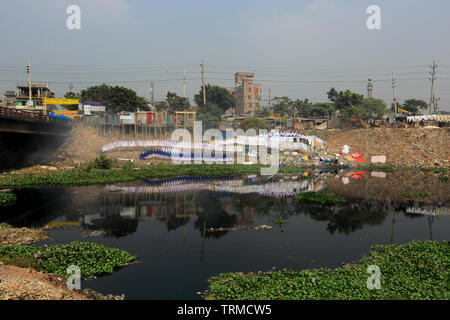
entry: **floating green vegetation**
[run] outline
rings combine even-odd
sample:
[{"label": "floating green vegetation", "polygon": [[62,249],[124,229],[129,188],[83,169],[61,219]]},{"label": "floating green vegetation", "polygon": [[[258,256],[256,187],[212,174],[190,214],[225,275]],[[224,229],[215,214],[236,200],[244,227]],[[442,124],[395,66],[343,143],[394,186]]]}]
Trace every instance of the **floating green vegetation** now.
[{"label": "floating green vegetation", "polygon": [[[349,264],[333,270],[325,268],[306,270],[292,270],[286,269],[261,273],[227,273],[208,279],[210,285],[206,299],[235,300],[266,300],[270,299],[289,300],[364,300],[387,299],[409,299],[418,300],[433,299],[446,300],[450,299],[450,293],[448,286],[450,275],[450,245],[449,241],[439,242],[424,242],[414,241],[403,245],[380,245],[373,247],[368,257],[364,257],[357,264]],[[368,280],[371,275],[368,271],[368,266],[378,266],[380,270],[380,289],[369,289],[367,285]]]},{"label": "floating green vegetation", "polygon": [[303,192],[296,195],[296,198],[298,202],[312,203],[324,205],[332,205],[338,203],[346,202],[346,199],[342,197],[331,194],[329,194],[321,192]]},{"label": "floating green vegetation", "polygon": [[20,266],[26,265],[44,273],[55,273],[63,276],[67,276],[67,268],[72,265],[78,266],[81,271],[81,275],[83,278],[95,275],[100,275],[106,273],[112,273],[115,268],[122,267],[136,259],[135,257],[124,251],[114,248],[109,248],[96,243],[86,242],[74,242],[64,245],[44,246],[38,247],[22,245],[16,245],[4,247],[0,247],[0,260],[7,264],[15,264],[20,263]]},{"label": "floating green vegetation", "polygon": [[14,194],[7,192],[0,192],[0,207],[5,207],[13,205],[16,201],[16,197]]},{"label": "floating green vegetation", "polygon": [[446,175],[443,175],[439,176],[439,181],[442,182],[447,182],[449,181],[449,177]]},{"label": "floating green vegetation", "polygon": [[286,223],[286,220],[284,219],[280,216],[273,218],[272,222],[275,224],[277,224],[281,226],[282,225]]},{"label": "floating green vegetation", "polygon": [[[0,176],[0,186],[16,187],[19,186],[45,186],[68,185],[78,185],[101,184],[130,181],[142,179],[173,178],[179,176],[208,176],[212,177],[229,176],[237,176],[245,174],[259,174],[262,167],[261,165],[217,164],[194,164],[190,165],[162,164],[138,168],[131,170],[121,168],[105,169],[96,169],[91,165],[89,171],[85,168],[80,168],[69,170],[52,171],[40,174],[23,174],[17,175],[13,174]],[[298,172],[300,168],[294,167],[281,167],[278,172],[287,173]]]},{"label": "floating green vegetation", "polygon": [[9,224],[5,223],[4,223],[0,223],[0,229],[12,228],[14,227]]},{"label": "floating green vegetation", "polygon": [[432,194],[431,192],[423,191],[417,191],[413,192],[406,192],[402,195],[405,197],[411,198],[424,197],[431,196]]}]

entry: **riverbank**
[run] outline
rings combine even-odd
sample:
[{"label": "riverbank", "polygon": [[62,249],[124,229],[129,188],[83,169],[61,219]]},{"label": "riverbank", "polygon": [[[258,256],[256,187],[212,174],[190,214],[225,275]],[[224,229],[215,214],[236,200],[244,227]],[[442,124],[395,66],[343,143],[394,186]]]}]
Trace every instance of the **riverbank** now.
[{"label": "riverbank", "polygon": [[[141,179],[155,179],[172,178],[183,176],[215,177],[234,176],[238,176],[246,174],[259,174],[264,166],[256,164],[254,165],[230,164],[187,164],[183,165],[167,164],[161,164],[136,167],[131,164],[125,165],[121,167],[114,167],[110,169],[96,169],[91,166],[62,170],[53,170],[42,173],[27,173],[23,174],[8,173],[0,175],[0,187],[49,186],[58,186],[71,185],[75,186],[133,181]],[[415,171],[436,172],[446,176],[450,170],[446,168],[417,168],[401,167],[379,166],[369,165],[356,168],[360,170],[390,172],[399,171]],[[331,170],[337,170],[347,168],[337,165],[309,166],[294,166],[292,165],[279,167],[277,172],[282,174],[315,170],[319,169],[324,171]]]},{"label": "riverbank", "polygon": [[[405,299],[422,300],[433,299],[446,300],[450,299],[450,293],[448,289],[448,280],[450,276],[450,247],[448,241],[440,242],[425,242],[413,241],[403,245],[382,245],[374,246],[368,257],[363,257],[359,262],[348,264],[333,270],[325,268],[306,270],[288,270],[248,273],[225,273],[209,279],[210,286],[205,298],[209,300],[267,300],[271,299],[284,300],[364,300],[387,299]],[[380,289],[368,289],[367,284],[370,275],[367,271],[368,267],[376,264],[380,269]]]},{"label": "riverbank", "polygon": [[[182,176],[216,177],[233,176],[237,176],[245,174],[259,174],[263,165],[238,165],[200,164],[186,165],[164,164],[159,164],[154,166],[140,167],[125,166],[121,168],[103,169],[80,168],[76,169],[54,171],[38,174],[4,174],[0,176],[0,186],[5,187],[40,186],[84,185],[133,181],[141,179],[153,179],[172,178]],[[303,168],[290,166],[278,168],[280,173],[298,172]]]},{"label": "riverbank", "polygon": [[124,251],[89,242],[74,242],[67,244],[35,247],[28,244],[49,239],[48,234],[41,229],[18,228],[2,223],[0,227],[0,300],[18,299],[45,300],[122,300],[123,296],[104,295],[89,289],[81,290],[70,290],[67,286],[67,268],[74,265],[80,268],[81,279],[85,279],[104,275],[112,272],[117,269],[125,266],[135,260],[136,257]]},{"label": "riverbank", "polygon": [[4,223],[0,223],[0,247],[11,245],[26,245],[49,239],[51,239],[46,232],[41,229],[19,228],[14,228],[9,225]]}]

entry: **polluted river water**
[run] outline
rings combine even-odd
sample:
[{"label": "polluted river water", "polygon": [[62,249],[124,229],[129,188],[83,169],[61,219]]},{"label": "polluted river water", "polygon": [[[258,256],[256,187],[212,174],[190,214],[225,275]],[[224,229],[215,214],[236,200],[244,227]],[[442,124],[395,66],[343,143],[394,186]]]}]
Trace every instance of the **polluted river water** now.
[{"label": "polluted river water", "polygon": [[[285,268],[308,268],[325,267],[334,268],[359,259],[368,253],[371,246],[378,244],[399,244],[414,240],[449,240],[450,221],[449,182],[440,182],[436,174],[420,172],[386,173],[354,172],[335,172],[331,173],[316,173],[316,177],[307,179],[301,174],[290,174],[268,178],[256,176],[211,178],[181,178],[170,180],[146,180],[100,186],[73,187],[23,188],[13,190],[17,197],[16,205],[2,210],[1,222],[7,222],[15,226],[45,228],[52,239],[37,244],[61,244],[73,241],[89,241],[124,250],[137,256],[137,261],[111,274],[95,279],[82,281],[81,288],[90,288],[105,294],[124,295],[128,299],[202,299],[201,293],[208,287],[207,279],[224,272],[254,272]],[[332,192],[348,199],[346,203],[329,206],[299,203],[295,201],[294,194],[306,191]],[[421,198],[405,198],[406,191],[428,190],[428,195]]]}]

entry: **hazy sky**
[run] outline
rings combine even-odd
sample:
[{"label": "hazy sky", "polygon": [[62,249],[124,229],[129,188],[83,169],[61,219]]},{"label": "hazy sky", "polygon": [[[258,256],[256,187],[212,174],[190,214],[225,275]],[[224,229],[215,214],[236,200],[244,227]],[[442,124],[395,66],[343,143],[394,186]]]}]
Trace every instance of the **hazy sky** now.
[{"label": "hazy sky", "polygon": [[[181,0],[173,1],[145,0],[1,0],[0,5],[0,91],[14,89],[16,82],[26,81],[26,64],[29,57],[32,61],[32,81],[47,83],[61,97],[67,90],[71,81],[76,91],[102,82],[129,87],[137,91],[139,95],[149,97],[149,82],[155,81],[155,99],[161,99],[167,90],[183,93],[183,69],[187,70],[187,95],[191,98],[199,90],[201,82],[200,63],[205,60],[207,82],[224,86],[234,86],[234,73],[240,71],[255,71],[255,81],[263,85],[263,99],[267,99],[270,87],[272,97],[285,95],[295,98],[307,98],[315,102],[327,100],[326,93],[332,86],[340,90],[349,89],[366,95],[367,78],[374,78],[374,96],[383,98],[389,105],[392,101],[391,73],[395,71],[397,80],[397,94],[400,101],[409,98],[423,99],[428,102],[430,95],[429,66],[435,58],[438,65],[435,95],[440,98],[439,109],[450,110],[450,18],[450,0],[419,1],[413,0],[307,0],[285,1],[250,0],[245,1]],[[70,30],[65,26],[68,15],[65,10],[71,3],[81,7],[81,30]],[[366,27],[367,7],[374,4],[381,8],[381,30],[370,30]]]}]

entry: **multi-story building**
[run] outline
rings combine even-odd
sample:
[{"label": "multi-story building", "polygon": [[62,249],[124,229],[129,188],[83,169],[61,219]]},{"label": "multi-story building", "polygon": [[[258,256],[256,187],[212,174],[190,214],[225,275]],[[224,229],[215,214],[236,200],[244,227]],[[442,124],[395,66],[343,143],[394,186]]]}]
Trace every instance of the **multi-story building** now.
[{"label": "multi-story building", "polygon": [[[29,89],[30,89],[28,84],[17,84],[17,91],[6,91],[3,100],[3,105],[9,107],[20,109],[26,109],[29,98]],[[55,94],[49,89],[47,85],[39,84],[31,84],[31,100],[33,100],[34,107],[38,109],[42,109],[44,97],[49,98],[54,98]]]},{"label": "multi-story building", "polygon": [[239,72],[235,74],[235,88],[227,88],[233,95],[237,100],[235,114],[242,115],[246,115],[251,114],[261,109],[261,96],[262,92],[261,88],[261,84],[257,84],[253,82],[254,78],[254,73],[249,73]]}]

